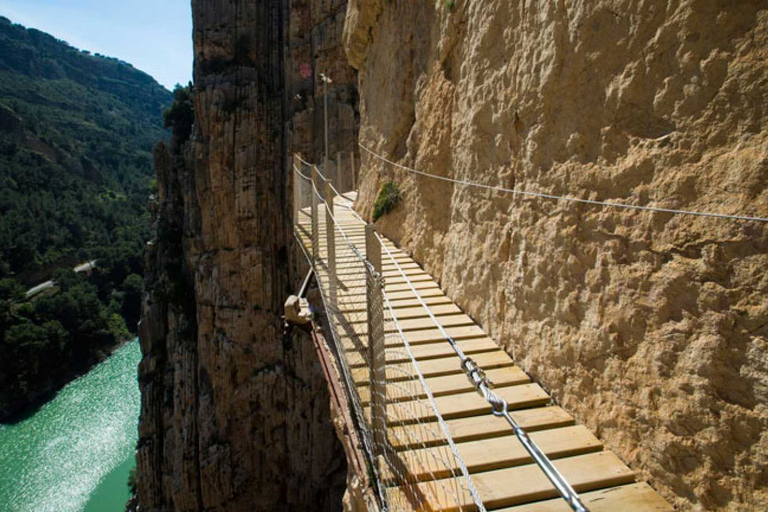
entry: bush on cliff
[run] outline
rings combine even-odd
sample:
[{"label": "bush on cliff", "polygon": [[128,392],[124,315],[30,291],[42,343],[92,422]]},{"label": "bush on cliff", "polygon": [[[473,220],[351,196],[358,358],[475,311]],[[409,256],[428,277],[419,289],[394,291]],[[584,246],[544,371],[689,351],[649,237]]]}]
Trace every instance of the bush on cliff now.
[{"label": "bush on cliff", "polygon": [[399,202],[400,198],[400,192],[397,184],[391,181],[389,181],[384,183],[374,204],[373,217],[372,216],[373,222],[375,222],[384,215],[392,212]]}]

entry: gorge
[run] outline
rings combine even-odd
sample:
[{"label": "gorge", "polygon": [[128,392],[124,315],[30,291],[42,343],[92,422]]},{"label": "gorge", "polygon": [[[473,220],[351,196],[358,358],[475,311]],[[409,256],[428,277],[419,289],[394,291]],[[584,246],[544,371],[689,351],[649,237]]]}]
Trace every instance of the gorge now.
[{"label": "gorge", "polygon": [[171,143],[157,145],[158,213],[149,257],[140,337],[143,357],[139,369],[142,400],[138,450],[139,499],[146,510],[338,510],[345,490],[346,464],[331,419],[325,381],[308,338],[283,330],[283,301],[299,287],[304,276],[291,231],[291,153],[299,153],[312,162],[323,162],[322,72],[331,78],[329,153],[354,151],[362,162],[357,210],[368,221],[383,183],[393,181],[400,189],[400,204],[376,222],[377,229],[408,251],[457,303],[544,388],[667,499],[681,510],[755,510],[766,502],[768,441],[768,307],[765,302],[768,231],[765,224],[604,208],[516,197],[419,176],[376,156],[425,173],[492,186],[595,200],[763,217],[768,213],[768,135],[765,126],[768,98],[768,10],[761,1],[729,2],[612,0],[532,3],[500,0],[447,2],[193,0],[195,59],[192,130],[176,126]]}]

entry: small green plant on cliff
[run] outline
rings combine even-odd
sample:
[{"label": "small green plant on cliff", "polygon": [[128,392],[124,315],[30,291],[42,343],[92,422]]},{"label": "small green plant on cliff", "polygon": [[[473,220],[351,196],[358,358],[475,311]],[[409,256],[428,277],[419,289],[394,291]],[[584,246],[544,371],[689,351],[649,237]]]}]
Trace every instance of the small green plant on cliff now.
[{"label": "small green plant on cliff", "polygon": [[447,10],[452,11],[456,6],[456,0],[444,0],[444,5]]},{"label": "small green plant on cliff", "polygon": [[132,468],[129,473],[128,481],[127,485],[128,485],[129,492],[131,496],[135,496],[137,493],[137,473],[136,468]]},{"label": "small green plant on cliff", "polygon": [[177,84],[174,93],[174,101],[170,108],[165,110],[163,115],[164,123],[164,127],[172,129],[174,134],[178,139],[182,143],[189,139],[194,121],[194,107],[193,102],[192,83],[185,87]]},{"label": "small green plant on cliff", "polygon": [[375,222],[384,215],[390,213],[398,205],[400,198],[400,192],[398,186],[392,180],[384,183],[374,204],[373,217],[373,222]]}]

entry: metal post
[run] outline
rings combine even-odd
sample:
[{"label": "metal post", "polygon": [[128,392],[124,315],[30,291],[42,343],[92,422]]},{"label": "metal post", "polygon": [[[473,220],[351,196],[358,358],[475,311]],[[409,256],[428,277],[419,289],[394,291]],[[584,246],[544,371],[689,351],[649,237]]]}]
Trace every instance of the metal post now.
[{"label": "metal post", "polygon": [[331,310],[337,309],[338,302],[337,299],[337,293],[335,235],[335,224],[332,217],[335,217],[334,208],[334,193],[329,180],[325,182],[324,199],[327,206],[326,216],[327,255],[326,259],[329,281],[329,297]]},{"label": "metal post", "polygon": [[386,421],[386,368],[383,300],[382,295],[383,281],[381,276],[382,262],[380,242],[376,235],[373,225],[367,224],[365,229],[366,249],[366,258],[372,265],[376,275],[372,275],[370,270],[366,268],[367,278],[367,288],[368,354],[370,370],[371,418],[371,426],[373,433],[375,455],[380,456],[384,455],[387,444]]},{"label": "metal post", "polygon": [[325,155],[327,159],[329,155],[329,139],[328,116],[328,84],[333,82],[329,77],[322,73],[320,73],[320,77],[323,82],[324,86],[324,115],[325,137]]},{"label": "metal post", "polygon": [[324,80],[324,126],[325,148],[325,155],[327,160],[329,153],[329,134],[328,111],[328,107],[327,84],[327,80]]},{"label": "metal post", "polygon": [[321,180],[316,167],[312,166],[311,173],[312,180],[310,193],[311,195],[311,226],[312,248],[312,254],[313,264],[317,264],[319,256],[319,238],[318,197],[314,190],[321,190],[319,184]]},{"label": "metal post", "polygon": [[300,215],[301,201],[300,196],[301,178],[296,170],[300,168],[300,162],[298,159],[298,155],[294,154],[293,159],[293,164],[294,168],[292,169],[293,185],[293,211],[294,215],[293,219],[294,227],[298,228],[300,223]]},{"label": "metal post", "polygon": [[332,174],[331,176],[330,167],[330,160],[328,156],[329,155],[325,155],[324,164],[323,162],[325,179],[329,182],[333,183]]},{"label": "metal post", "polygon": [[352,175],[352,188],[353,190],[357,190],[356,176],[355,161],[355,157],[354,152],[353,150],[350,154],[351,173]]},{"label": "metal post", "polygon": [[337,152],[336,164],[335,169],[335,183],[338,190],[341,194],[347,193],[346,185],[346,181],[343,177],[342,169],[341,164],[341,152]]}]

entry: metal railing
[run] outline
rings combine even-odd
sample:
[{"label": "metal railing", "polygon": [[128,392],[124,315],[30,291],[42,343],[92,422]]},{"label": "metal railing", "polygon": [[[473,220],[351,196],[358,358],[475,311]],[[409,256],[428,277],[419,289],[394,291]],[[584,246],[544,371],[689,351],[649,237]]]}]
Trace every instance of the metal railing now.
[{"label": "metal railing", "polygon": [[400,279],[389,262],[383,262],[381,240],[370,225],[365,225],[354,214],[349,200],[338,196],[355,188],[354,167],[337,166],[337,173],[324,172],[295,156],[293,168],[294,231],[299,244],[312,267],[323,299],[327,333],[341,371],[344,385],[368,463],[369,480],[383,510],[485,510],[469,474],[429,389],[397,316],[398,304],[408,296],[398,292],[386,294],[385,282],[391,276],[394,281]]}]

